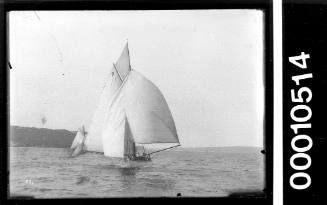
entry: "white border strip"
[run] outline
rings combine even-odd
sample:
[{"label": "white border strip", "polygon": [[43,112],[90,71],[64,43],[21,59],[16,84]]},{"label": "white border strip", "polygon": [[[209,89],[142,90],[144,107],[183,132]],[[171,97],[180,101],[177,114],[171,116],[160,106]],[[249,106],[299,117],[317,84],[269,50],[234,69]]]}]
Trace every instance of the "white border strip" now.
[{"label": "white border strip", "polygon": [[274,130],[274,134],[273,138],[274,142],[273,149],[274,153],[273,162],[273,205],[283,205],[283,132],[282,128],[283,122],[282,116],[283,112],[282,97],[282,38],[282,0],[273,0],[273,44],[274,50],[273,54],[274,60]]}]

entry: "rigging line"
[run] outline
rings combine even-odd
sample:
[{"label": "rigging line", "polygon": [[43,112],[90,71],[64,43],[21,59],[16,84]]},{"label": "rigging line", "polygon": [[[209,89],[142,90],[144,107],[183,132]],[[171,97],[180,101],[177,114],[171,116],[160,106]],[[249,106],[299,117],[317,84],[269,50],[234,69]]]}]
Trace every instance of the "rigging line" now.
[{"label": "rigging line", "polygon": [[[46,29],[48,33],[54,42],[55,44],[55,48],[56,46],[59,56],[59,60],[62,64],[63,60],[63,55],[58,45],[58,43],[56,39],[53,34],[50,33],[48,29]],[[40,17],[35,10],[33,11],[39,21],[40,21],[43,26],[44,27],[46,28],[43,24]]]},{"label": "rigging line", "polygon": [[118,74],[119,77],[122,82],[123,82],[123,80],[115,65],[113,62],[113,65],[115,69]]},{"label": "rigging line", "polygon": [[162,151],[174,148],[182,145],[179,144],[171,147],[170,147],[160,150],[149,153],[149,155],[152,154]]}]

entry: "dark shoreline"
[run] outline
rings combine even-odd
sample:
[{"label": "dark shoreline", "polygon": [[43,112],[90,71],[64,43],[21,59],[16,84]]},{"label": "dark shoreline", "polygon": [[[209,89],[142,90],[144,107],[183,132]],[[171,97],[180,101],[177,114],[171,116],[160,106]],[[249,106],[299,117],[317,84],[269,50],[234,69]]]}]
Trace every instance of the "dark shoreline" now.
[{"label": "dark shoreline", "polygon": [[[54,129],[41,128],[29,127],[11,126],[10,128],[9,147],[38,147],[61,148],[68,148],[70,147],[75,136],[77,132],[75,131],[71,131],[63,129],[58,129],[54,130]],[[233,146],[211,147],[185,147],[181,147],[184,151],[187,150],[191,150],[195,149],[200,150],[202,149],[207,151],[211,149],[215,149],[217,148],[229,150],[240,150],[255,149],[262,150],[262,147],[248,146]]]},{"label": "dark shoreline", "polygon": [[44,147],[65,148],[69,148],[76,134],[76,132],[60,129],[56,130],[43,128],[27,127],[14,126],[10,126],[10,130],[9,145],[11,147]]}]

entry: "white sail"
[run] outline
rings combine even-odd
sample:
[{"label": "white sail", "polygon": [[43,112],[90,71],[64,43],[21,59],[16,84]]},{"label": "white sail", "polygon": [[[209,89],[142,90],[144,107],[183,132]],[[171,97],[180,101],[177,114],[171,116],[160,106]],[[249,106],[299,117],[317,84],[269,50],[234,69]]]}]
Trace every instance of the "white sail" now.
[{"label": "white sail", "polygon": [[139,73],[134,70],[132,70],[129,75],[126,84],[124,87],[124,105],[127,118],[129,122],[130,128],[135,142],[140,144],[157,143],[179,143],[179,141],[175,125],[173,118],[166,101],[159,89],[149,80]]},{"label": "white sail", "polygon": [[72,144],[71,149],[73,150],[72,155],[73,157],[78,155],[82,152],[84,151],[84,144],[86,135],[85,131],[84,126],[80,129],[79,129]]},{"label": "white sail", "polygon": [[83,144],[78,144],[74,150],[73,151],[71,155],[73,157],[74,157],[82,153],[84,151],[83,147],[84,148]]},{"label": "white sail", "polygon": [[113,101],[113,99],[118,89],[122,84],[123,80],[125,79],[127,75],[130,70],[129,59],[128,45],[126,44],[121,55],[118,60],[116,64],[112,67],[109,79],[106,84],[101,95],[98,106],[93,116],[88,132],[89,132],[85,142],[86,150],[90,151],[103,152],[102,137],[103,127],[109,108]]},{"label": "white sail", "polygon": [[108,81],[104,88],[97,108],[95,112],[86,138],[84,143],[78,143],[81,139],[78,132],[72,145],[75,151],[85,149],[89,151],[103,152],[105,156],[112,157],[135,157],[136,148],[134,143],[142,144],[165,143],[179,143],[177,132],[173,118],[166,101],[159,89],[149,80],[139,73],[131,69],[129,57],[128,45],[126,44],[121,55],[116,64],[114,64]]},{"label": "white sail", "polygon": [[81,132],[82,131],[78,130],[76,135],[71,146],[71,149],[75,149],[77,146],[77,145],[82,143],[84,137]]},{"label": "white sail", "polygon": [[122,103],[123,97],[121,90],[120,90],[115,99],[115,100],[109,110],[107,119],[104,125],[104,127],[102,135],[102,139],[104,155],[110,157],[116,157],[123,158],[124,156],[124,150],[125,128],[125,121],[126,117],[124,108]]},{"label": "white sail", "polygon": [[[112,106],[110,106],[107,119],[104,125],[104,130],[102,136],[103,144],[103,148],[105,156],[114,157],[124,157],[125,150],[124,149],[125,143],[124,139],[129,139],[125,137],[128,133],[135,143],[143,144],[154,143],[179,143],[176,128],[171,113],[165,100],[159,89],[154,84],[139,73],[133,70],[131,70],[114,99]],[[126,129],[126,121],[128,121],[130,131]]]},{"label": "white sail", "polygon": [[109,106],[112,102],[113,98],[117,91],[120,86],[121,86],[122,82],[115,68],[113,67],[111,71],[109,79],[106,84],[103,90],[97,107],[94,114],[88,131],[88,135],[85,141],[86,150],[90,151],[103,152],[102,140],[101,136],[102,136],[103,125],[105,120],[106,113],[108,112],[108,108]]},{"label": "white sail", "polygon": [[123,81],[129,73],[131,69],[130,64],[130,58],[129,53],[128,44],[127,42],[120,56],[115,65],[122,79]]}]

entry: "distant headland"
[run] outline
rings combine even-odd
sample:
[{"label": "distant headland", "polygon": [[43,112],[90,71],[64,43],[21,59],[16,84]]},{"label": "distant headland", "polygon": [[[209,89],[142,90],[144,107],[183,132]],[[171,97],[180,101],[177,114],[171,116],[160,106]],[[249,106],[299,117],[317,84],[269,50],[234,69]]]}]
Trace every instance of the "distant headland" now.
[{"label": "distant headland", "polygon": [[70,131],[63,129],[58,129],[56,130],[43,128],[27,127],[14,126],[10,126],[10,136],[8,140],[9,142],[9,146],[14,147],[49,147],[62,148],[66,148],[70,147],[73,140],[76,134],[76,131]]},{"label": "distant headland", "polygon": [[[28,127],[14,126],[10,126],[10,136],[8,140],[10,147],[43,147],[64,148],[68,148],[70,147],[75,136],[78,131],[71,131],[63,129],[52,129],[42,128]],[[240,146],[230,146],[226,147],[218,147],[222,150],[231,151],[236,150],[240,152],[249,150],[250,149],[254,149],[260,151],[260,149],[263,155],[265,152],[262,147]],[[209,151],[212,149],[216,149],[217,147],[184,147],[183,145],[183,149],[192,149],[196,148],[198,150],[205,149],[203,150]]]}]

